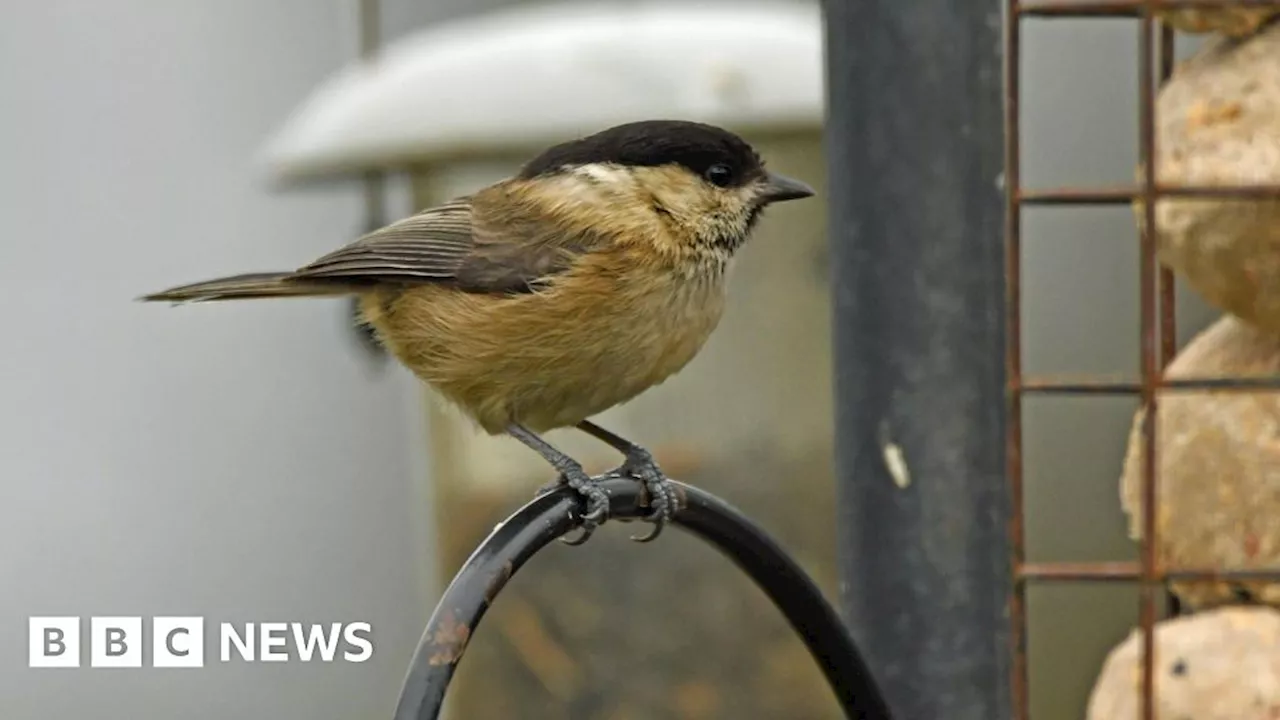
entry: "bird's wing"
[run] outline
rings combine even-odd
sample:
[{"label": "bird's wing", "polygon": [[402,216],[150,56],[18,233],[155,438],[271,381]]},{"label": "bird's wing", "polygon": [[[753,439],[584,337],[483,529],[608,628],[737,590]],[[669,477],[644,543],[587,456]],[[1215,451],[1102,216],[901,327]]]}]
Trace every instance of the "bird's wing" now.
[{"label": "bird's wing", "polygon": [[448,283],[469,292],[527,292],[543,280],[569,268],[576,256],[596,243],[590,233],[568,231],[546,218],[533,207],[494,187],[480,195],[463,197],[426,210],[371,233],[297,270],[290,278],[300,280],[324,280],[357,284],[391,283],[398,284]]},{"label": "bird's wing", "polygon": [[458,267],[473,250],[470,199],[465,197],[423,211],[365,235],[356,241],[334,251],[297,270],[292,277],[298,279],[318,279],[363,282],[397,282],[438,281],[452,279]]}]

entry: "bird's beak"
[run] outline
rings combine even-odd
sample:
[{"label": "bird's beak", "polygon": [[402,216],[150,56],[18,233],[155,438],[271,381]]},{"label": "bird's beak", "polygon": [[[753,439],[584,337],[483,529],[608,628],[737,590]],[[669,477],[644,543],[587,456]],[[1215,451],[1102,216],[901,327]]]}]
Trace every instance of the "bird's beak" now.
[{"label": "bird's beak", "polygon": [[814,190],[808,185],[798,180],[775,173],[769,171],[766,176],[760,198],[763,204],[806,198],[815,195]]}]

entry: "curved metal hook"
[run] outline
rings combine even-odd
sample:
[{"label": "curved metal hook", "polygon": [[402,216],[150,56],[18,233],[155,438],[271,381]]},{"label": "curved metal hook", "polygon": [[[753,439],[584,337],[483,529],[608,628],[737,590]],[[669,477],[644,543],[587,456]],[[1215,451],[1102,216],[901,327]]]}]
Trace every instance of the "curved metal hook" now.
[{"label": "curved metal hook", "polygon": [[[674,483],[683,498],[673,523],[710,543],[748,574],[784,614],[814,656],[848,717],[860,720],[892,720],[888,705],[845,625],[807,574],[753,522],[717,497],[682,483]],[[395,720],[435,720],[440,713],[447,687],[477,625],[507,581],[541,548],[578,527],[581,510],[580,496],[566,488],[537,497],[496,527],[457,573],[431,617],[413,657],[395,713]],[[648,510],[642,506],[643,488],[632,479],[616,478],[601,479],[600,485],[610,497],[613,519],[640,519]]]}]

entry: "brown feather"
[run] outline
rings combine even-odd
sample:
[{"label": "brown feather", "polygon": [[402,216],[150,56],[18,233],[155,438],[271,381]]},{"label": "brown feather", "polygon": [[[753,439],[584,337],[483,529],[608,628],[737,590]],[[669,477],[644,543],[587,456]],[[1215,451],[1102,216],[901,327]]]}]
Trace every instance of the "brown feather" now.
[{"label": "brown feather", "polygon": [[473,196],[459,198],[421,212],[373,232],[293,272],[247,274],[190,284],[143,296],[146,301],[203,301],[301,296],[345,295],[364,292],[377,285],[405,286],[439,282],[471,293],[497,293],[528,292],[546,281],[548,277],[568,269],[578,255],[606,242],[605,236],[587,230],[572,231],[563,221],[575,218],[545,214],[545,201],[534,183],[509,181],[490,187]]},{"label": "brown feather", "polygon": [[426,210],[373,232],[346,246],[326,255],[296,271],[294,277],[302,279],[350,280],[363,284],[379,282],[438,281],[450,279],[474,247],[471,225],[472,208],[468,198],[464,197]]},{"label": "brown feather", "polygon": [[321,284],[292,281],[289,273],[248,273],[179,286],[144,296],[138,299],[145,301],[196,302],[242,299],[253,299],[334,295],[349,294],[353,289],[337,284],[329,283]]},{"label": "brown feather", "polygon": [[585,256],[569,270],[554,277],[538,292],[502,296],[461,292],[442,286],[419,286],[400,290],[385,289],[363,296],[362,311],[386,347],[414,373],[468,413],[487,432],[497,434],[516,421],[536,432],[571,425],[632,398],[678,371],[694,357],[719,321],[725,302],[722,266],[708,264],[693,268],[697,276],[680,275],[636,251],[617,249]]},{"label": "brown feather", "polygon": [[298,270],[292,277],[300,279],[354,282],[359,284],[443,282],[469,292],[492,293],[526,292],[553,275],[569,268],[577,255],[603,243],[597,233],[569,230],[567,225],[547,216],[534,184],[509,180],[466,197],[427,210],[381,229]]}]

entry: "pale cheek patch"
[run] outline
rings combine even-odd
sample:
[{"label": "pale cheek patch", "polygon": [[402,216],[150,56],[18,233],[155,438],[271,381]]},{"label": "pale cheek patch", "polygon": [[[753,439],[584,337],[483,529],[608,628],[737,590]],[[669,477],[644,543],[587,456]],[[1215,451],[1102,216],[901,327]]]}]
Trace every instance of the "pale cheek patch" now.
[{"label": "pale cheek patch", "polygon": [[629,171],[616,165],[600,164],[586,164],[575,169],[575,173],[603,185],[620,186],[628,186],[632,184],[633,180]]}]

